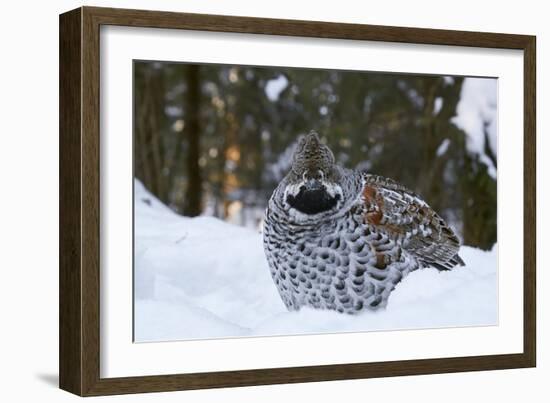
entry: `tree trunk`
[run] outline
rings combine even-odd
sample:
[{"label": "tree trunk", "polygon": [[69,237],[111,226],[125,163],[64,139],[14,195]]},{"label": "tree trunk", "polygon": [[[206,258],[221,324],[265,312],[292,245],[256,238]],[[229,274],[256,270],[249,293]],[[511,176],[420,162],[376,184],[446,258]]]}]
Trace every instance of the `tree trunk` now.
[{"label": "tree trunk", "polygon": [[196,216],[200,214],[202,210],[202,185],[200,168],[199,164],[200,154],[200,102],[201,98],[200,77],[200,66],[196,65],[189,65],[186,72],[187,86],[186,106],[185,110],[186,124],[184,129],[187,133],[188,152],[186,161],[187,169],[187,189],[184,203],[183,214],[187,216]]},{"label": "tree trunk", "polygon": [[162,141],[162,131],[164,123],[164,79],[161,72],[156,72],[148,66],[142,72],[142,89],[136,96],[136,122],[135,135],[136,147],[139,151],[136,155],[136,175],[143,183],[145,187],[166,204],[168,201],[166,181],[163,175],[164,159],[164,149]]}]

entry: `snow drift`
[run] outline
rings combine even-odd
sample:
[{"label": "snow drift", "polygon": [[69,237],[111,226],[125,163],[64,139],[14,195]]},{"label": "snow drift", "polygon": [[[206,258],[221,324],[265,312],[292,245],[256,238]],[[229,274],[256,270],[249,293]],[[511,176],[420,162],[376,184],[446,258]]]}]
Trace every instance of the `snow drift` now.
[{"label": "snow drift", "polygon": [[135,184],[135,241],[134,262],[135,312],[134,321],[136,342],[251,336],[281,335],[332,332],[493,325],[497,324],[497,292],[496,247],[489,252],[463,246],[460,253],[467,265],[448,272],[426,269],[413,272],[400,283],[392,294],[386,309],[378,312],[367,312],[355,316],[343,315],[336,312],[304,309],[298,312],[287,312],[272,281],[263,251],[261,235],[255,231],[225,223],[213,217],[186,218],[175,214],[153,196],[136,179]]}]

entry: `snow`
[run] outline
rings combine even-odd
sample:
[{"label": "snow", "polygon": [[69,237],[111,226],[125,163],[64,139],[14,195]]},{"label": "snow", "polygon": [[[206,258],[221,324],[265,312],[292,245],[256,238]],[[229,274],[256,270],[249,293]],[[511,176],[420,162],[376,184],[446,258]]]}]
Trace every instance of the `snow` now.
[{"label": "snow", "polygon": [[445,86],[446,86],[454,84],[455,80],[454,77],[450,76],[444,76],[443,78]]},{"label": "snow", "polygon": [[269,80],[266,84],[265,88],[265,92],[269,100],[274,102],[278,100],[281,93],[288,85],[288,79],[284,75],[280,75],[273,79]]},{"label": "snow", "polygon": [[249,229],[232,225],[211,217],[188,218],[176,215],[154,197],[136,179],[135,184],[135,271],[134,275],[135,295],[135,342],[298,334],[311,333],[490,325],[497,323],[497,299],[496,246],[489,253],[468,247],[461,248],[461,255],[468,265],[448,272],[426,269],[412,273],[401,282],[393,293],[385,310],[353,316],[305,308],[298,312],[288,312],[282,302],[272,281],[263,252],[261,234]]},{"label": "snow", "polygon": [[433,114],[436,115],[441,111],[443,104],[443,98],[441,97],[436,97],[435,101],[434,102],[434,109]]},{"label": "snow", "polygon": [[440,157],[446,153],[450,145],[450,140],[447,138],[443,140],[436,151],[436,155],[439,157]]},{"label": "snow", "polygon": [[467,148],[471,153],[479,155],[481,162],[487,166],[489,174],[496,180],[496,168],[490,158],[486,155],[484,147],[485,142],[484,125],[487,124],[489,146],[493,154],[497,156],[497,80],[493,78],[477,78],[469,77],[464,79],[459,102],[457,106],[457,116],[453,117],[453,122],[467,134]]}]

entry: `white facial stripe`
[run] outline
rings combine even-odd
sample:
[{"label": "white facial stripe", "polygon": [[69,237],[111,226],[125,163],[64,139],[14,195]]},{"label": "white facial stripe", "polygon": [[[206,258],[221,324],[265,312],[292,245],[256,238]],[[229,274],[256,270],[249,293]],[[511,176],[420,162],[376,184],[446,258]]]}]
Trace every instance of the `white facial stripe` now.
[{"label": "white facial stripe", "polygon": [[[291,184],[287,186],[284,192],[285,201],[288,195],[296,196],[299,192],[301,187],[305,185],[306,181],[303,181],[296,184]],[[335,197],[338,193],[342,197],[342,190],[340,186],[336,184],[325,182],[323,182],[327,192],[331,197]]]},{"label": "white facial stripe", "polygon": [[298,222],[309,222],[325,215],[330,214],[334,214],[335,209],[337,210],[341,208],[343,199],[343,191],[339,185],[325,182],[323,183],[327,192],[331,197],[340,196],[335,208],[329,211],[322,212],[315,215],[309,215],[301,212],[288,204],[287,199],[288,195],[295,196],[299,193],[301,187],[305,185],[305,181],[289,185],[285,188],[283,202],[288,210],[289,217]]},{"label": "white facial stripe", "polygon": [[342,190],[340,186],[335,184],[329,183],[324,183],[325,186],[328,194],[332,197],[335,197],[338,193],[342,198]]},{"label": "white facial stripe", "polygon": [[300,187],[305,183],[303,182],[299,182],[301,183],[288,185],[285,189],[284,193],[284,197],[285,203],[288,196],[289,195],[296,196],[299,192]]}]

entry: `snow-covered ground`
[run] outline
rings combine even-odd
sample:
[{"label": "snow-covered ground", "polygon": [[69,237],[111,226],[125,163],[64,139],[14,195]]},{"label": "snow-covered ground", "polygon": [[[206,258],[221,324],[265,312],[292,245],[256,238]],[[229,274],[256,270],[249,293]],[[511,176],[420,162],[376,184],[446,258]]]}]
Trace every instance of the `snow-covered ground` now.
[{"label": "snow-covered ground", "polygon": [[283,304],[271,279],[264,256],[260,234],[252,230],[232,225],[210,217],[188,218],[176,215],[156,199],[136,179],[135,187],[135,342],[152,341],[331,332],[489,325],[497,324],[497,294],[496,247],[490,253],[467,247],[461,248],[461,256],[468,265],[449,272],[427,269],[414,272],[398,285],[390,298],[387,309],[379,312],[367,312],[355,316],[343,315],[335,312],[304,309],[298,312],[288,312]]}]

